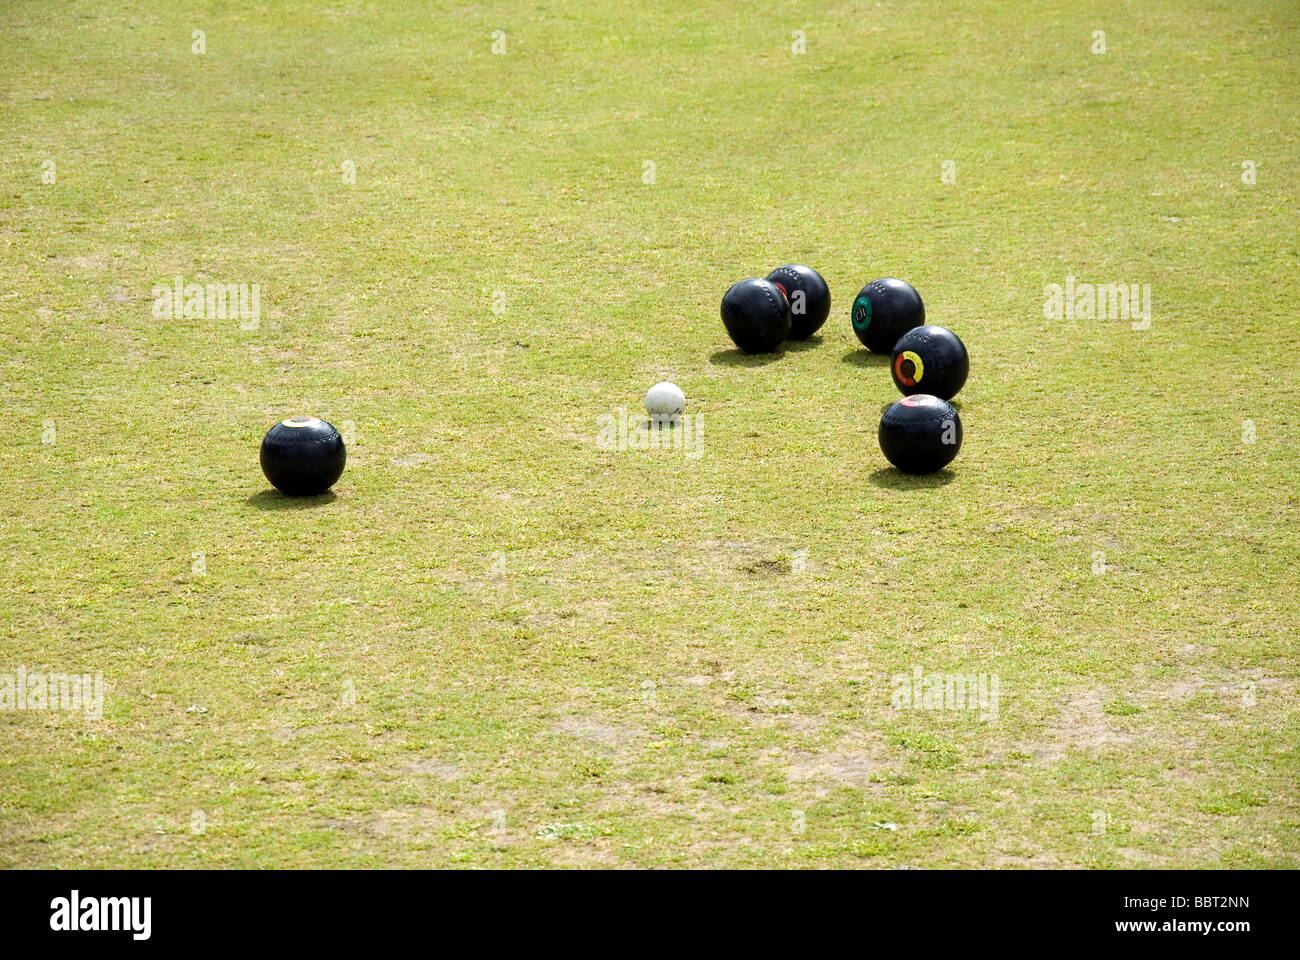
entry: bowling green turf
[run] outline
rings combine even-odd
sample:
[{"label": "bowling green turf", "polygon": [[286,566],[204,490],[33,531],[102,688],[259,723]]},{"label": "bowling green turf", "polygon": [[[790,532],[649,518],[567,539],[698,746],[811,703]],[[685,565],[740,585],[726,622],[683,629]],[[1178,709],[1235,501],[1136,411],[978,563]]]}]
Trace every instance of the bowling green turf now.
[{"label": "bowling green turf", "polygon": [[[0,10],[5,66],[0,83],[0,686],[51,673],[102,675],[102,716],[0,703],[0,866],[1293,867],[1300,861],[1297,533],[1300,375],[1300,10],[1286,2],[658,3],[224,3],[11,1]],[[874,436],[880,409],[896,396],[885,361],[860,349],[847,316],[858,287],[884,275],[906,278],[971,349],[971,379],[959,397],[966,444],[948,472],[913,480],[887,468]],[[774,357],[732,350],[717,315],[727,285],[793,261],[824,273],[835,301],[822,335]],[[348,435],[349,466],[332,495],[292,502],[269,490],[256,464],[259,438],[281,416],[325,416]],[[619,449],[617,422],[662,378],[684,388],[698,445],[690,451]],[[159,298],[180,283],[258,285],[257,318],[164,315]],[[987,709],[900,696],[930,678],[984,677]],[[1150,317],[1087,309],[1092,284],[1135,285]],[[1052,284],[1072,291],[1071,310],[1048,317]]]}]

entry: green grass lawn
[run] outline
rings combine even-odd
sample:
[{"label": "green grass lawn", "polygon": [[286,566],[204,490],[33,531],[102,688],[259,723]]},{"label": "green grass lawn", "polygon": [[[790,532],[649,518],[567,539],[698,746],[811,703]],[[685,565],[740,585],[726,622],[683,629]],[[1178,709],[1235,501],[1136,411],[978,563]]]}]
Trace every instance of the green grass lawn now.
[{"label": "green grass lawn", "polygon": [[[12,2],[0,9],[6,66],[0,79],[0,424],[0,671],[103,673],[104,712],[0,711],[0,865],[18,867],[336,866],[1291,867],[1300,863],[1299,456],[1300,427],[1300,10],[1291,2],[670,2],[629,13],[608,4]],[[959,397],[966,444],[949,471],[913,480],[887,468],[874,435],[880,409],[897,396],[885,360],[861,350],[847,316],[858,287],[879,276],[905,277],[972,351],[972,378]],[[772,358],[738,355],[717,318],[726,286],[790,261],[821,269],[835,302],[821,336]],[[295,502],[269,491],[256,463],[259,438],[280,416],[315,413],[346,429],[350,462],[333,495]],[[699,453],[601,449],[597,425],[663,378],[680,384],[702,431]],[[894,708],[892,678],[917,669],[997,677],[997,713]],[[1045,318],[1044,287],[1067,281],[1150,285],[1152,320]],[[154,286],[184,282],[259,284],[261,321],[155,316]]]}]

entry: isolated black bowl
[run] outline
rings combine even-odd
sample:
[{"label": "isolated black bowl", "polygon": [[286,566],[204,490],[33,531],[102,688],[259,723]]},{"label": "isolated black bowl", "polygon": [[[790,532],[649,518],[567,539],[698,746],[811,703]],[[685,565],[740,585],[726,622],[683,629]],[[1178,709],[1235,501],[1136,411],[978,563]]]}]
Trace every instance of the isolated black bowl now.
[{"label": "isolated black bowl", "polygon": [[275,424],[265,435],[260,448],[260,465],[267,479],[280,491],[290,496],[309,496],[324,493],[340,478],[346,461],[345,445],[339,431],[329,423],[316,417],[293,417]]}]

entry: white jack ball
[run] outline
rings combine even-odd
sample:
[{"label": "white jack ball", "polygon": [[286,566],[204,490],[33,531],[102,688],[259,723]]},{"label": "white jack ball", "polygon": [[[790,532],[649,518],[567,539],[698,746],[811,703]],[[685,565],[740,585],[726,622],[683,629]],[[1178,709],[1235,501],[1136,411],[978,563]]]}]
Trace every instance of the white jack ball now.
[{"label": "white jack ball", "polygon": [[671,382],[660,382],[651,387],[645,396],[645,408],[651,418],[661,422],[675,422],[684,411],[686,401],[683,391]]}]

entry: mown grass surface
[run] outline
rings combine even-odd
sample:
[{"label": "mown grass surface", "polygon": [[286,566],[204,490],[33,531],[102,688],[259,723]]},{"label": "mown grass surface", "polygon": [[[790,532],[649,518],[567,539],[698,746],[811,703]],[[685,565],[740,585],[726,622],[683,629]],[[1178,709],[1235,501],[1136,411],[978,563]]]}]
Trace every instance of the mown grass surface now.
[{"label": "mown grass surface", "polygon": [[[1297,471],[1300,43],[1293,4],[670,3],[632,14],[593,3],[451,6],[381,3],[205,5],[15,2],[0,12],[7,64],[0,82],[0,332],[5,348],[0,459],[0,670],[102,671],[109,691],[102,721],[65,713],[0,712],[0,864],[11,866],[1289,866],[1297,864]],[[905,276],[972,350],[972,378],[960,398],[967,445],[949,472],[914,481],[887,469],[874,438],[879,409],[896,396],[885,363],[858,348],[847,309],[863,282]],[[822,337],[772,359],[732,352],[716,313],[727,284],[793,260],[822,269],[836,302]],[[258,438],[280,416],[307,411],[350,426],[349,468],[331,497],[297,503],[268,492],[256,465]],[[680,383],[703,426],[702,456],[599,449],[597,417],[630,408],[657,379]],[[997,675],[999,715],[893,709],[890,678],[915,669]],[[1153,321],[1044,319],[1043,287],[1066,280],[1151,284]],[[186,281],[261,284],[262,323],[154,317],[152,287]]]}]

